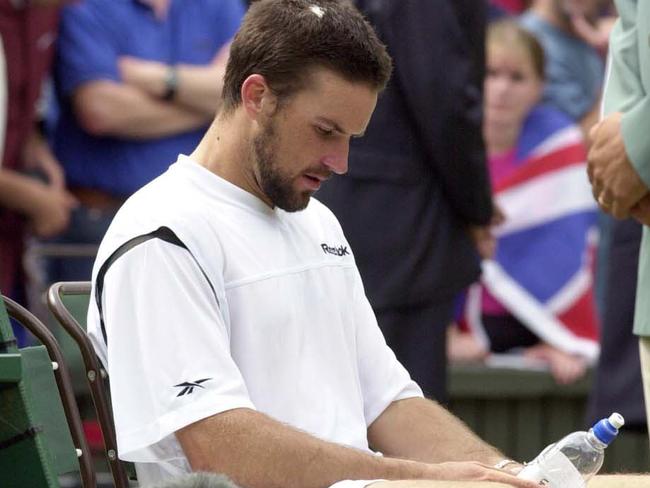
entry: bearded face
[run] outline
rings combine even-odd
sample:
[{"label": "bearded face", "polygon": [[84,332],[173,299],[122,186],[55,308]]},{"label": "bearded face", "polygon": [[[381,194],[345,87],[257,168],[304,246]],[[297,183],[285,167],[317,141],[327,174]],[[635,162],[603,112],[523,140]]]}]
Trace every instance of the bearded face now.
[{"label": "bearded face", "polygon": [[244,187],[269,205],[292,213],[307,208],[311,197],[329,177],[335,174],[344,174],[347,170],[350,138],[361,136],[365,131],[377,101],[377,90],[364,83],[351,82],[326,68],[318,68],[311,74],[309,86],[298,91],[279,104],[273,93],[267,92],[269,102],[262,105],[266,109],[256,113],[254,129],[248,151],[248,157],[243,167],[247,183]]},{"label": "bearded face", "polygon": [[312,193],[308,190],[300,190],[296,188],[296,180],[299,175],[292,175],[282,169],[280,163],[279,144],[277,144],[277,131],[275,117],[272,117],[253,141],[253,148],[260,188],[274,205],[288,212],[300,211],[306,208]]}]

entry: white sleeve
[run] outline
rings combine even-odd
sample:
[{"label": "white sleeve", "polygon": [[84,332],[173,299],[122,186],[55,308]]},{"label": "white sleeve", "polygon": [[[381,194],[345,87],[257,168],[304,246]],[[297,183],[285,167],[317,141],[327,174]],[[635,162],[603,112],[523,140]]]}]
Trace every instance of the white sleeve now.
[{"label": "white sleeve", "polygon": [[[106,273],[103,300],[108,347],[107,359],[119,451],[122,459],[141,462],[160,461],[155,444],[182,428],[201,419],[235,408],[254,408],[239,370],[230,354],[229,332],[210,284],[190,253],[185,249],[158,239],[153,239],[135,247],[119,258]],[[216,288],[216,297],[224,293]]]},{"label": "white sleeve", "polygon": [[393,351],[389,348],[379,327],[374,313],[365,295],[360,276],[357,271],[354,287],[355,317],[357,330],[356,337],[358,365],[364,401],[364,414],[368,427],[393,401],[414,397],[423,397],[422,392],[418,385],[411,379],[409,374],[397,359]]}]

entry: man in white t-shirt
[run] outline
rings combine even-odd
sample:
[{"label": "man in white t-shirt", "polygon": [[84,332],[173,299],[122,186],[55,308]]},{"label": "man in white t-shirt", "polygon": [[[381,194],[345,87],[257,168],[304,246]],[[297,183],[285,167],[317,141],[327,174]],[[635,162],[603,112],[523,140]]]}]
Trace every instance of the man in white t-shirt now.
[{"label": "man in white t-shirt", "polygon": [[233,43],[223,91],[223,107],[200,144],[190,156],[181,155],[168,171],[131,197],[119,211],[101,245],[93,274],[89,330],[100,358],[108,368],[120,458],[135,462],[142,486],[196,470],[224,473],[243,487],[313,488],[331,486],[390,486],[390,480],[411,479],[494,480],[525,488],[535,486],[503,470],[502,455],[477,437],[438,404],[423,399],[420,390],[386,345],[365,295],[350,248],[333,213],[311,196],[330,175],[346,173],[349,140],[362,135],[390,72],[390,59],[369,25],[348,2],[332,0],[260,0],[252,5]]}]

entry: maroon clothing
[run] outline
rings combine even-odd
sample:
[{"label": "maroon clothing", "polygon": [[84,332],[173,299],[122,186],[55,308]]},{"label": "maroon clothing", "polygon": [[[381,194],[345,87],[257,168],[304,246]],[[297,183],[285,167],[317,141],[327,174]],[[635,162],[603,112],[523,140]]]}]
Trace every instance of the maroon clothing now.
[{"label": "maroon clothing", "polygon": [[[35,120],[36,103],[39,97],[43,80],[47,74],[51,64],[58,20],[58,9],[54,7],[33,7],[15,8],[10,0],[0,0],[0,28],[6,61],[8,82],[7,99],[8,103],[6,136],[2,161],[2,168],[21,170],[23,163],[21,156],[24,145],[32,130]],[[22,255],[23,233],[22,219],[16,214],[5,209],[0,209],[0,292],[9,293],[13,290],[21,270],[20,261]]]}]

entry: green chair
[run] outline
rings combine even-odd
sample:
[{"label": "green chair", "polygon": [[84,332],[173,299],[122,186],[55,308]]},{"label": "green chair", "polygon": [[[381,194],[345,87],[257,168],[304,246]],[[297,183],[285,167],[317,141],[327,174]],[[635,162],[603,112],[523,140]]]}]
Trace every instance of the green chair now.
[{"label": "green chair", "polygon": [[[89,451],[84,435],[80,417],[74,397],[67,367],[57,343],[50,331],[28,311],[8,298],[2,297],[0,301],[0,485],[4,488],[42,487],[60,488],[59,477],[69,473],[79,473],[84,488],[95,488],[96,482]],[[18,349],[9,321],[10,317],[31,332],[43,345]]]},{"label": "green chair", "polygon": [[116,437],[112,413],[108,396],[107,374],[99,362],[89,338],[86,333],[86,316],[90,298],[91,282],[60,282],[52,285],[48,291],[47,301],[51,312],[79,349],[84,367],[91,397],[104,440],[106,456],[116,488],[129,488],[129,475],[134,478],[133,464],[120,462],[118,455]]}]

